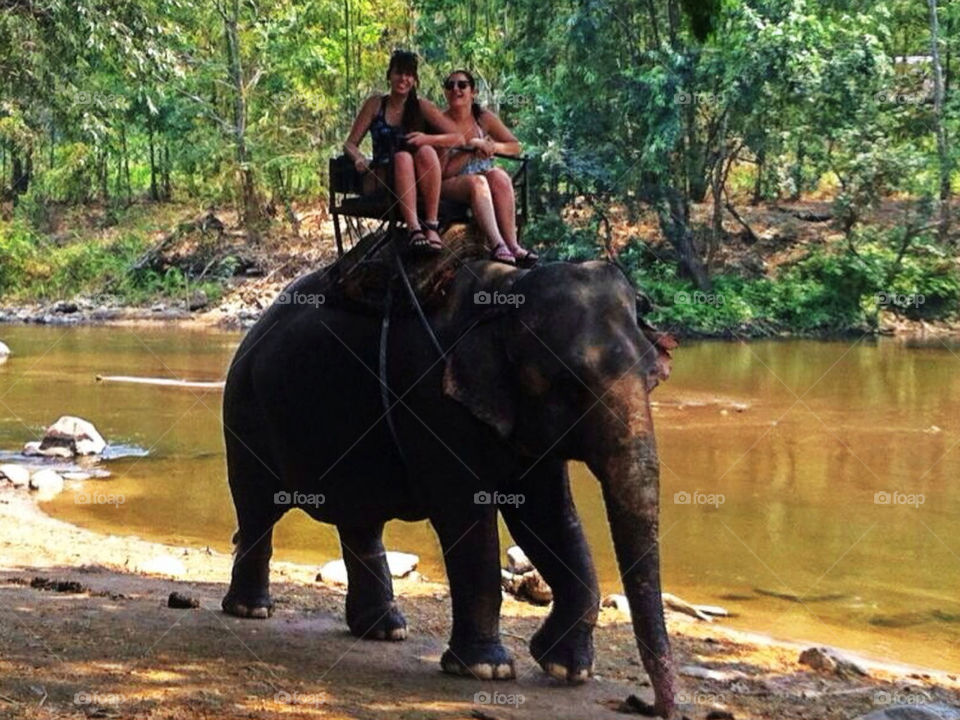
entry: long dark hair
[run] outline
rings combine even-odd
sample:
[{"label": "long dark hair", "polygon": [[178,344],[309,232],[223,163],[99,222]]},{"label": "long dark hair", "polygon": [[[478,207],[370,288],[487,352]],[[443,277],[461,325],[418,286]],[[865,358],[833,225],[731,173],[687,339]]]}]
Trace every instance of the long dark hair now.
[{"label": "long dark hair", "polygon": [[[422,131],[424,127],[424,120],[415,84],[411,89],[405,101],[401,124],[405,132]],[[395,71],[412,75],[417,83],[419,83],[418,66],[418,58],[416,54],[407,50],[397,49],[392,53],[386,75],[388,81],[391,73]]]},{"label": "long dark hair", "polygon": [[[472,91],[476,94],[476,84],[475,79],[472,73],[466,70],[458,69],[449,73],[446,78],[445,83],[449,81],[454,76],[460,74],[466,76],[469,85]],[[472,104],[471,111],[475,119],[478,123],[484,111],[475,98]]]}]

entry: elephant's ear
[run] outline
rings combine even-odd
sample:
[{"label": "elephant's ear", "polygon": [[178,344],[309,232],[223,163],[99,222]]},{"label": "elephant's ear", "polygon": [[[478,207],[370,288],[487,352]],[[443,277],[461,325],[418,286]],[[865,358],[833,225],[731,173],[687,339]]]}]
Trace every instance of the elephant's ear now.
[{"label": "elephant's ear", "polygon": [[515,404],[510,385],[511,379],[505,347],[497,332],[498,323],[488,322],[476,327],[458,342],[447,357],[443,379],[444,394],[466,406],[474,416],[491,426],[504,438],[509,437],[513,430],[515,418]]},{"label": "elephant's ear", "polygon": [[649,342],[656,348],[657,356],[655,363],[648,373],[647,383],[648,391],[652,391],[661,381],[665,381],[670,377],[672,356],[671,351],[677,347],[678,343],[672,335],[660,331],[645,319],[645,315],[654,309],[653,304],[645,294],[638,291],[636,295],[637,324]]}]

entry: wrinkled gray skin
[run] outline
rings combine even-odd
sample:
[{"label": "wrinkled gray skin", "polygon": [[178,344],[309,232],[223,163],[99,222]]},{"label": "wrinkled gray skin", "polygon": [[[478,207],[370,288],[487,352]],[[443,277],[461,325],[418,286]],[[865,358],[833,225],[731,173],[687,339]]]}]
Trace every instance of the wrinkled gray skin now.
[{"label": "wrinkled gray skin", "polygon": [[[447,353],[440,359],[413,315],[396,315],[389,338],[389,387],[402,458],[385,422],[378,377],[379,319],[327,304],[310,304],[309,295],[332,295],[323,270],[301,278],[286,290],[290,303],[273,305],[244,339],[231,366],[224,395],[224,419],[229,479],[238,517],[237,554],[224,610],[241,617],[267,617],[272,609],[268,588],[272,525],[290,506],[274,501],[277,491],[324,497],[301,507],[316,519],[337,525],[350,580],[345,611],[351,632],[362,637],[395,640],[406,638],[406,623],[395,602],[379,536],[387,519],[430,519],[443,547],[453,606],[453,629],[441,666],[447,672],[487,679],[513,678],[514,660],[499,641],[500,584],[497,512],[555,592],[551,612],[529,647],[546,672],[571,683],[586,680],[593,666],[593,630],[598,612],[598,586],[590,554],[571,497],[565,461],[584,460],[601,483],[639,651],[655,692],[655,712],[668,717],[674,705],[674,680],[661,600],[658,537],[659,466],[647,394],[669,372],[666,353],[655,344],[656,334],[638,327],[635,291],[617,267],[603,262],[545,264],[528,271],[479,260],[460,267],[443,308],[428,315]],[[478,291],[522,294],[520,306],[480,305],[473,300]],[[525,497],[521,505],[477,503],[482,492]]]}]

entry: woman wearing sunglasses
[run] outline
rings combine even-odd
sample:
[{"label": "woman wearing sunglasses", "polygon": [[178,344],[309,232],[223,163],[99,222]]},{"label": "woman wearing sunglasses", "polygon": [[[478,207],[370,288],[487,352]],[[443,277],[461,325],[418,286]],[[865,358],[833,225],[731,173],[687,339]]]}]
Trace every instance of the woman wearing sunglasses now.
[{"label": "woman wearing sunglasses", "polygon": [[[441,167],[437,152],[432,145],[451,146],[463,142],[464,138],[455,134],[455,125],[432,102],[417,96],[418,60],[416,54],[398,49],[392,54],[387,72],[390,89],[389,95],[373,95],[364,104],[355,120],[343,148],[346,155],[354,161],[356,170],[364,176],[364,191],[372,193],[392,189],[398,199],[402,216],[408,230],[410,247],[419,250],[438,251],[443,247],[438,231],[438,213],[441,179]],[[373,157],[368,161],[358,146],[369,130],[373,145]],[[422,195],[425,219],[421,222],[418,216],[417,189]],[[429,135],[424,132],[428,125],[445,135]],[[393,177],[388,177],[387,169],[393,163]]]},{"label": "woman wearing sunglasses", "polygon": [[447,78],[443,86],[448,106],[443,114],[455,125],[455,133],[464,135],[469,150],[452,147],[444,152],[441,191],[445,197],[471,205],[476,222],[491,241],[491,258],[506,263],[527,266],[534,264],[538,259],[537,254],[518,245],[515,209],[516,200],[511,177],[502,169],[494,166],[493,155],[498,154],[518,155],[521,150],[519,141],[495,114],[480,107],[475,100],[475,80],[470,72],[456,69]]}]

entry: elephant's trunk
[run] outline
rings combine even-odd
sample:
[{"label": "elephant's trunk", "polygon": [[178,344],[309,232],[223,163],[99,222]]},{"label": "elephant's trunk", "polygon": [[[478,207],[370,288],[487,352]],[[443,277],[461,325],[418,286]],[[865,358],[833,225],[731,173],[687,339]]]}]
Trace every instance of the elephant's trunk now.
[{"label": "elephant's trunk", "polygon": [[601,483],[624,589],[631,611],[633,627],[641,658],[655,692],[655,709],[658,715],[668,717],[674,708],[674,678],[669,641],[665,626],[661,593],[658,527],[659,501],[659,465],[646,391],[638,377],[617,382],[621,387],[611,395],[621,401],[603,411],[603,450],[599,450],[589,464]]}]

